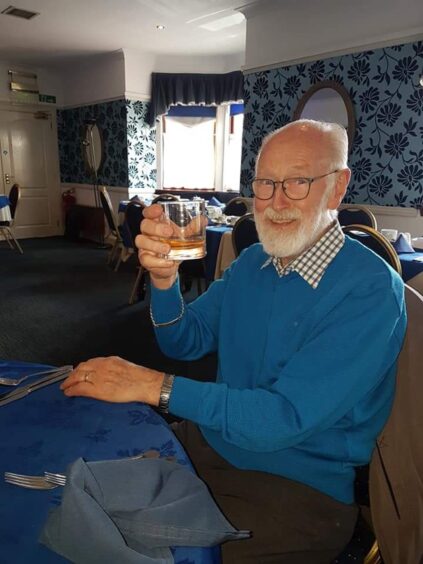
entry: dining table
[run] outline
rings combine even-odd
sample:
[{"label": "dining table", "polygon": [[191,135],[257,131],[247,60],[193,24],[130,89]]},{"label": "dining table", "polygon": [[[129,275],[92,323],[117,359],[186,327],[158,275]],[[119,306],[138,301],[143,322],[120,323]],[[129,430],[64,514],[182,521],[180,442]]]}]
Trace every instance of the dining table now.
[{"label": "dining table", "polygon": [[415,277],[423,273],[423,252],[419,251],[415,251],[414,253],[410,252],[404,253],[398,253],[399,258],[401,263],[403,280],[407,283]]},{"label": "dining table", "polygon": [[10,201],[8,197],[4,195],[0,195],[0,222],[3,221],[11,221],[12,217],[11,218],[10,205]]},{"label": "dining table", "polygon": [[[46,471],[65,474],[68,466],[78,458],[89,461],[121,459],[154,450],[162,457],[170,457],[194,472],[185,451],[164,419],[153,408],[141,403],[109,403],[81,397],[67,398],[55,383],[38,390],[16,401],[0,406],[0,523],[0,564],[57,564],[68,561],[37,541],[50,511],[61,503],[61,487],[49,490],[30,490],[7,483],[3,479],[4,471],[32,475],[42,475]],[[220,546],[210,547],[183,547],[171,548],[175,564],[220,564]],[[0,375],[17,376],[39,369],[48,368],[46,365],[15,361],[0,361]],[[1,391],[9,391],[11,387],[1,386]]]}]

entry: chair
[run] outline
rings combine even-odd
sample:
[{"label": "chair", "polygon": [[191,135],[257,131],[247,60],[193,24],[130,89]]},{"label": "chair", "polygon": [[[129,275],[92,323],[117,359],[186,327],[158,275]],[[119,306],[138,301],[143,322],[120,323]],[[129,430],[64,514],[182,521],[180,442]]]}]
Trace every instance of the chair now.
[{"label": "chair", "polygon": [[[132,247],[135,254],[137,255],[137,249],[135,243],[136,236],[140,233],[140,226],[143,216],[144,205],[136,202],[129,202],[125,210],[125,223],[129,231]],[[142,300],[145,296],[146,270],[138,263],[136,279],[132,288],[129,299],[129,304],[132,305],[138,299]]]},{"label": "chair", "polygon": [[115,259],[117,252],[119,253],[114,270],[116,272],[125,256],[125,248],[121,234],[115,218],[112,203],[106,187],[99,187],[99,194],[101,203],[110,233],[115,238],[108,258],[108,264],[112,264],[113,260]]},{"label": "chair", "polygon": [[[408,321],[406,335],[398,360],[394,403],[389,417],[378,439],[370,462],[369,479],[370,508],[374,542],[364,559],[364,564],[415,564],[422,562],[423,548],[423,530],[421,525],[423,521],[423,451],[421,447],[421,438],[423,431],[423,394],[421,372],[423,361],[423,296],[409,286],[405,284],[405,297]],[[363,544],[370,546],[368,529],[363,529],[363,519],[359,518],[358,525],[350,542],[333,564],[351,563],[363,560]]]},{"label": "chair", "polygon": [[151,203],[154,204],[162,202],[171,201],[177,201],[181,198],[180,197],[173,194],[160,194],[153,199]]},{"label": "chair", "polygon": [[377,254],[386,260],[391,267],[401,275],[402,275],[402,270],[400,261],[397,253],[391,243],[379,232],[374,229],[374,228],[363,225],[353,225],[355,224],[342,227],[345,234],[354,239],[355,239],[372,250]]},{"label": "chair", "polygon": [[254,213],[248,213],[239,218],[233,227],[232,236],[232,242],[235,253],[235,256],[239,256],[242,250],[259,241],[259,240],[255,224]]},{"label": "chair", "polygon": [[338,210],[338,220],[341,226],[346,226],[354,224],[358,224],[368,226],[377,229],[377,221],[374,215],[367,207],[358,205],[353,205],[344,207]]},{"label": "chair", "polygon": [[423,404],[422,373],[421,369],[423,362],[423,297],[412,288],[405,285],[405,295],[408,321],[405,340],[398,360],[397,381],[394,402],[390,416],[378,440],[370,465],[369,489],[373,523],[380,552],[385,564],[410,564],[422,561],[423,551],[423,450],[421,446],[421,438],[423,431]]},{"label": "chair", "polygon": [[242,216],[247,213],[251,211],[251,206],[249,202],[246,198],[241,197],[237,197],[232,199],[228,202],[223,210],[223,214],[225,215]]},{"label": "chair", "polygon": [[0,233],[5,239],[13,250],[15,244],[16,249],[23,255],[23,251],[18,241],[15,237],[11,229],[13,225],[17,207],[19,202],[20,196],[20,188],[19,184],[14,183],[11,188],[8,196],[10,204],[9,204],[11,219],[12,220],[0,221]]}]

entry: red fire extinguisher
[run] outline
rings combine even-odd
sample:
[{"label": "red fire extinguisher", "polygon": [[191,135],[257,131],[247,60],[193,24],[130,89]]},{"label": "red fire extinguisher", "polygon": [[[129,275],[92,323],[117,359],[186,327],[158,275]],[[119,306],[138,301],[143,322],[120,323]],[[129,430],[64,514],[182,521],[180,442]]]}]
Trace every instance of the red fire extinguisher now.
[{"label": "red fire extinguisher", "polygon": [[75,205],[76,203],[75,189],[73,188],[72,188],[62,193],[62,208],[63,216],[64,220],[65,220],[67,213],[71,206]]}]

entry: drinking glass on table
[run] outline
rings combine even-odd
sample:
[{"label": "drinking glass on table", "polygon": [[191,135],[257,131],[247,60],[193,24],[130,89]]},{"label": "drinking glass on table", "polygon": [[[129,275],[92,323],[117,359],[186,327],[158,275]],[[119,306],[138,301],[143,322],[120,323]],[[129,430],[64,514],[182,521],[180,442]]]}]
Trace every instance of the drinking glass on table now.
[{"label": "drinking glass on table", "polygon": [[175,201],[159,202],[163,209],[162,220],[169,224],[173,229],[172,236],[160,240],[170,245],[171,249],[166,258],[173,260],[186,260],[202,258],[206,255],[206,242],[205,235],[206,231],[207,219],[205,212],[205,200],[195,200],[190,201]]}]

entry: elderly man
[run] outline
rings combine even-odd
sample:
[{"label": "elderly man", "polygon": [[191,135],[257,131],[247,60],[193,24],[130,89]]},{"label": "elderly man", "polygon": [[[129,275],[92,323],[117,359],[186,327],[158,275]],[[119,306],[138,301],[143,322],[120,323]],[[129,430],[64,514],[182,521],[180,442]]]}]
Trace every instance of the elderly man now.
[{"label": "elderly man", "polygon": [[63,385],[66,395],[87,395],[111,401],[145,401],[184,419],[175,429],[200,476],[205,480],[220,507],[235,526],[253,531],[251,539],[224,544],[222,551],[224,563],[327,563],[340,552],[351,536],[357,515],[353,491],[355,466],[368,463],[377,436],[389,414],[394,392],[396,360],[402,344],[406,323],[402,281],[383,260],[358,243],[344,236],[335,215],[351,177],[347,164],[347,137],[344,129],[334,124],[300,120],[282,128],[264,139],[252,185],[257,229],[261,243],[247,249],[209,290],[188,306],[184,302],[178,286],[177,264],[164,258],[170,248],[158,239],[166,236],[168,228],[160,219],[161,209],[156,205],[146,209],[141,234],[137,240],[141,263],[149,270],[152,284],[151,317],[161,349],[169,356],[190,360],[217,350],[219,361],[216,383],[200,382],[132,365],[121,359],[95,359],[80,365]]}]

